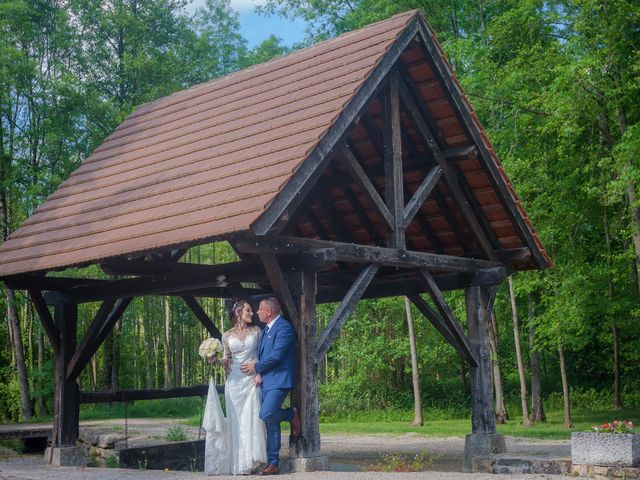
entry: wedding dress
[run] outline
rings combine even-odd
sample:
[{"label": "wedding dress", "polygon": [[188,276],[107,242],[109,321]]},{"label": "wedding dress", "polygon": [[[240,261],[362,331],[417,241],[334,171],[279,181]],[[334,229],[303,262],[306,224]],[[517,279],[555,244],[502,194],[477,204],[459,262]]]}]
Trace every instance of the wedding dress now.
[{"label": "wedding dress", "polygon": [[250,474],[258,463],[267,463],[265,425],[259,417],[261,398],[260,386],[253,386],[254,377],[240,372],[240,365],[257,357],[257,353],[260,331],[256,327],[245,338],[226,332],[223,336],[223,344],[225,348],[225,359],[230,355],[232,360],[232,367],[225,384],[225,404],[227,413],[226,420],[223,414],[215,387],[211,378],[203,420],[203,428],[207,431],[205,445],[205,475]]}]

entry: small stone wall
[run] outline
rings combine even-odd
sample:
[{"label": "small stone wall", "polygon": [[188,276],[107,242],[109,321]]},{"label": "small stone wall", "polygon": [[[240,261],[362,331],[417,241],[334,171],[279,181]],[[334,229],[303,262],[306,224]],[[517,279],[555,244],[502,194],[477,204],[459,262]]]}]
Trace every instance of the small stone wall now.
[{"label": "small stone wall", "polygon": [[619,467],[601,466],[578,464],[574,464],[571,469],[571,473],[578,476],[589,477],[597,480],[614,479],[640,479],[640,468],[628,467]]}]

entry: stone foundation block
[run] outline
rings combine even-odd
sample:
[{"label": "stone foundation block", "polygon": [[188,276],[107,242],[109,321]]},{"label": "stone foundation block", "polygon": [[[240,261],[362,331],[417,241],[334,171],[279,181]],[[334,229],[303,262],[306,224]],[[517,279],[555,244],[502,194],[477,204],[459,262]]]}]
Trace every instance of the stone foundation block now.
[{"label": "stone foundation block", "polygon": [[466,473],[472,472],[473,460],[476,457],[485,457],[506,452],[506,444],[503,436],[499,434],[468,434],[465,439],[465,443],[464,458],[462,470]]},{"label": "stone foundation block", "polygon": [[580,464],[604,466],[619,467],[640,467],[640,434],[624,434],[585,432],[572,432],[571,443],[572,460],[573,464]]},{"label": "stone foundation block", "polygon": [[[70,447],[54,447],[52,456],[51,465],[60,466],[86,466],[86,456],[84,448],[79,446],[74,446]],[[51,453],[51,447],[48,447],[45,451],[45,462],[48,464]]]},{"label": "stone foundation block", "polygon": [[316,457],[304,457],[290,458],[288,464],[288,471],[293,473],[296,472],[307,472],[328,470],[329,464],[328,456],[318,456]]}]

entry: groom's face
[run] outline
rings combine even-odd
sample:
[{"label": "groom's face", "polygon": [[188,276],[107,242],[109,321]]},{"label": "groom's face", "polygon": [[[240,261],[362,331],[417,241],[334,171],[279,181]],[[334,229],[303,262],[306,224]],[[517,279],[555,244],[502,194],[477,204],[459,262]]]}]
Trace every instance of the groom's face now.
[{"label": "groom's face", "polygon": [[268,303],[263,301],[264,302],[260,302],[258,310],[258,316],[261,322],[266,324],[270,322],[272,319],[272,311],[269,304]]}]

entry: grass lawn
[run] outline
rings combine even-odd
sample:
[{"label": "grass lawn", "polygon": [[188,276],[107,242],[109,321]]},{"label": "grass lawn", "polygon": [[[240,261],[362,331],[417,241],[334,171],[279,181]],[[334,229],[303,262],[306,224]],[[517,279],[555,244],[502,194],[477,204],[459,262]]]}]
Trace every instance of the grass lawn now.
[{"label": "grass lawn", "polygon": [[[417,427],[410,425],[413,413],[407,413],[406,420],[395,419],[391,421],[377,420],[368,420],[363,414],[362,418],[320,424],[320,430],[322,434],[377,434],[383,433],[400,434],[411,432],[422,435],[432,437],[464,436],[471,432],[471,418],[457,419],[429,420],[427,411],[424,415],[425,422],[423,426]],[[537,424],[531,427],[522,426],[520,416],[510,420],[505,424],[497,426],[498,433],[506,435],[545,439],[570,439],[571,431],[587,431],[595,424],[616,419],[629,419],[636,423],[640,417],[640,408],[631,408],[618,411],[613,410],[601,411],[579,411],[571,412],[575,427],[570,430],[565,428],[563,424],[563,413],[559,411],[547,413],[547,422]]]},{"label": "grass lawn", "polygon": [[[471,430],[471,418],[449,418],[440,411],[431,413],[426,409],[423,415],[425,422],[421,427],[412,426],[413,411],[385,411],[356,412],[348,417],[330,418],[321,421],[320,428],[321,433],[326,435],[339,434],[404,434],[409,432],[431,437],[466,436]],[[569,439],[572,431],[588,431],[593,425],[604,422],[626,419],[640,425],[640,406],[621,410],[573,410],[572,415],[575,426],[571,430],[564,428],[562,411],[547,412],[547,422],[537,424],[531,427],[523,427],[519,416],[511,419],[505,424],[497,426],[498,432],[505,435],[545,439]],[[130,403],[127,410],[129,418],[163,418],[177,420],[188,425],[199,426],[201,421],[204,402],[199,398],[173,399],[141,401]],[[81,420],[124,418],[124,406],[120,403],[81,406]],[[34,421],[51,421],[51,419],[34,419]],[[282,430],[286,432],[286,423]]]}]

